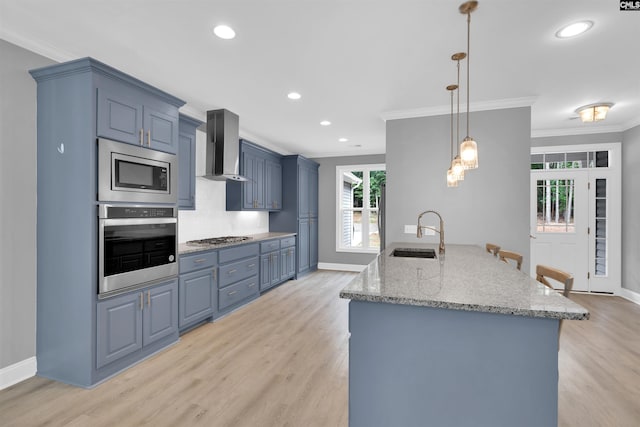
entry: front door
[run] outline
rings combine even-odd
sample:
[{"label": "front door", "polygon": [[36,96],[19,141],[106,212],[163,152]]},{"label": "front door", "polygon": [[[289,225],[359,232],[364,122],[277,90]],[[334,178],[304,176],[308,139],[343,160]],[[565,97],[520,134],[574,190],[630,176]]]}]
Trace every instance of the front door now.
[{"label": "front door", "polygon": [[[542,170],[531,171],[531,274],[535,278],[535,266],[540,264],[556,268],[568,272],[574,276],[574,291],[589,291],[588,271],[589,249],[588,229],[589,225],[588,182],[588,170],[579,170],[563,169],[561,170]],[[558,283],[558,289],[563,285]]]}]

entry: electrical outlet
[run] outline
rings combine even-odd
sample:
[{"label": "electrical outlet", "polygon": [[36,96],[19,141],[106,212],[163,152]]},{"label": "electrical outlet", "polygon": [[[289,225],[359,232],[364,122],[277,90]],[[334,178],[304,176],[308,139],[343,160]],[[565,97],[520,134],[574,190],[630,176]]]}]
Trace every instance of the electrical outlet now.
[{"label": "electrical outlet", "polygon": [[404,225],[404,233],[409,234],[414,234],[414,236],[417,232],[417,225]]}]

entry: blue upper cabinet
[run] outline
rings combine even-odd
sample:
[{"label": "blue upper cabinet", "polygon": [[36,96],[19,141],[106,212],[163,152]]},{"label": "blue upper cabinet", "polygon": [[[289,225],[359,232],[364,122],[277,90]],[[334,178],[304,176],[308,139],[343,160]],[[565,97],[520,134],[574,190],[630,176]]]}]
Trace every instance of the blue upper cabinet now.
[{"label": "blue upper cabinet", "polygon": [[179,121],[178,106],[168,103],[162,98],[156,96],[143,88],[133,86],[120,82],[116,82],[106,79],[98,88],[97,123],[97,132],[99,136],[126,143],[138,145],[175,154],[178,150],[178,143]]},{"label": "blue upper cabinet", "polygon": [[240,210],[263,211],[279,211],[282,207],[282,168],[280,155],[245,140],[240,140],[240,173],[249,180],[245,182],[227,181],[227,210],[233,211]]},{"label": "blue upper cabinet", "polygon": [[195,179],[196,147],[196,130],[203,122],[184,115],[180,114],[179,118],[178,155],[178,209],[195,209]]}]

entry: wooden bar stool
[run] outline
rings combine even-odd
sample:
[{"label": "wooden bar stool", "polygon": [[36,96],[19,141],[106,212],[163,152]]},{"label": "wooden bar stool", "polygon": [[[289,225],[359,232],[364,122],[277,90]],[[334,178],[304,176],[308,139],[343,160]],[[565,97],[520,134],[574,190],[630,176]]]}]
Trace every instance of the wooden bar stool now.
[{"label": "wooden bar stool", "polygon": [[486,243],[486,250],[487,252],[493,254],[496,258],[498,255],[499,250],[500,252],[500,246],[490,243]]},{"label": "wooden bar stool", "polygon": [[548,282],[547,278],[553,279],[563,284],[563,292],[562,292],[565,297],[569,298],[570,292],[572,290],[574,279],[572,275],[566,272],[550,267],[542,265],[536,265],[536,280],[553,289],[553,286]]},{"label": "wooden bar stool", "polygon": [[[568,298],[572,289],[574,280],[573,276],[567,272],[543,265],[536,265],[536,280],[548,287],[554,289],[547,279],[548,278],[555,280],[563,284],[563,295]],[[560,334],[563,322],[564,321],[560,319],[558,329],[558,345],[559,347]]]},{"label": "wooden bar stool", "polygon": [[522,263],[523,261],[523,257],[521,254],[511,251],[503,250],[499,250],[498,254],[500,260],[508,264],[508,259],[512,260],[516,262],[516,266],[518,270],[521,270]]}]

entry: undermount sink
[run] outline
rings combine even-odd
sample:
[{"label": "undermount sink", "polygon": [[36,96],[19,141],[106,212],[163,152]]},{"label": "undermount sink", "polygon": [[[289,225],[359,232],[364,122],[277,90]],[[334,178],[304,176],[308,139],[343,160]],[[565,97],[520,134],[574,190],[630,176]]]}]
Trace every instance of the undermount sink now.
[{"label": "undermount sink", "polygon": [[429,249],[407,248],[396,248],[391,254],[391,256],[398,257],[421,258],[428,258],[433,259],[437,258],[436,253],[434,249]]}]

